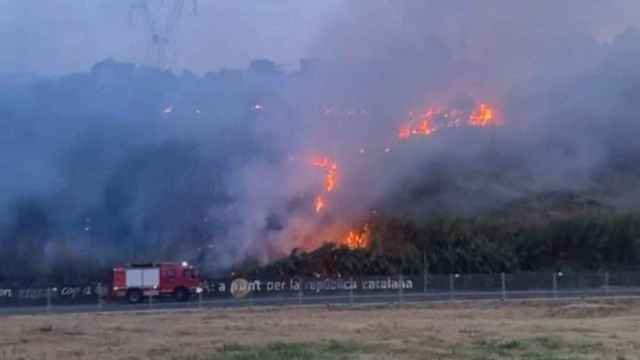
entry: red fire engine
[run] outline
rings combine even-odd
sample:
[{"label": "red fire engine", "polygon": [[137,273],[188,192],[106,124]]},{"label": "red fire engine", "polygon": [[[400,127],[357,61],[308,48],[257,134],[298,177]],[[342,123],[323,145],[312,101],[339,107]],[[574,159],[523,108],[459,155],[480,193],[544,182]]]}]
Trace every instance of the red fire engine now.
[{"label": "red fire engine", "polygon": [[133,264],[115,267],[113,271],[113,295],[116,297],[126,297],[129,302],[134,303],[139,303],[144,297],[161,296],[174,296],[177,301],[187,301],[191,295],[202,291],[200,279],[195,268],[184,261],[183,263],[163,263]]}]

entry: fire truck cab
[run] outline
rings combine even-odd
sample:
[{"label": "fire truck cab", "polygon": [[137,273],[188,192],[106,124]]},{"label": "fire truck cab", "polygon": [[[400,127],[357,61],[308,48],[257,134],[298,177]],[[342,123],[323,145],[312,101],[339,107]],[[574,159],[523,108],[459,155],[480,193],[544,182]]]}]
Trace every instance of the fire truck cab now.
[{"label": "fire truck cab", "polygon": [[138,303],[142,301],[144,297],[161,296],[172,296],[178,301],[187,301],[192,294],[201,292],[200,281],[198,274],[195,268],[186,262],[180,263],[162,263],[132,264],[122,266],[118,266],[113,269],[113,286],[112,293],[114,297],[125,298],[131,303]]}]

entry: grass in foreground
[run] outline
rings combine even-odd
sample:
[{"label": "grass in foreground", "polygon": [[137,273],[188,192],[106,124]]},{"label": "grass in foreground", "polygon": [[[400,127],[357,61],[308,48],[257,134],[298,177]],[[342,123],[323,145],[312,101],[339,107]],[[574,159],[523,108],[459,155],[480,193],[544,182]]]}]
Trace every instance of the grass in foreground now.
[{"label": "grass in foreground", "polygon": [[364,346],[349,342],[330,341],[316,344],[296,343],[276,343],[265,346],[246,346],[234,344],[226,345],[218,352],[206,355],[194,355],[177,357],[173,360],[251,360],[255,359],[264,360],[340,360],[345,360],[358,359],[361,354],[369,353],[371,350]]},{"label": "grass in foreground", "polygon": [[[589,359],[602,358],[598,356],[608,354],[606,347],[600,343],[572,343],[565,341],[559,337],[551,337],[543,336],[532,338],[519,340],[503,341],[494,340],[488,341],[481,341],[472,345],[466,349],[460,358],[466,358],[479,360],[508,359],[549,360],[572,360]],[[617,359],[624,359],[624,357],[617,357]],[[453,358],[458,359],[455,355]]]},{"label": "grass in foreground", "polygon": [[[462,359],[485,360],[519,359],[528,360],[567,360],[600,359],[600,355],[608,354],[607,358],[611,358],[611,354],[601,343],[571,343],[559,338],[548,337],[544,336],[518,340],[484,340],[469,345],[454,349],[448,354],[423,352],[416,349],[412,351],[395,351],[378,346],[363,345],[351,342],[343,342],[331,341],[320,343],[276,343],[264,346],[225,345],[219,352],[203,355],[197,355],[176,357],[172,360],[334,360],[381,359],[413,359],[418,358],[452,360]],[[622,360],[624,355],[612,358]]]}]

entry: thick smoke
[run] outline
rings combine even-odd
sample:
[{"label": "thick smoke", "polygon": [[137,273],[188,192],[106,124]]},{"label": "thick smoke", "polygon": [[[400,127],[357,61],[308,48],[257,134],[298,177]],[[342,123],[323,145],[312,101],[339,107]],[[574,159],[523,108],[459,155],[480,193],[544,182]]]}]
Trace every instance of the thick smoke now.
[{"label": "thick smoke", "polygon": [[[365,148],[379,146],[381,133],[392,131],[406,112],[419,110],[431,105],[445,106],[468,101],[493,103],[499,107],[507,126],[493,131],[457,131],[392,151],[393,157],[373,173],[371,165],[356,173],[369,175],[355,188],[366,189],[367,195],[358,194],[359,203],[369,207],[402,201],[392,209],[424,215],[435,209],[447,212],[475,213],[494,208],[537,192],[552,191],[601,191],[603,176],[610,175],[612,163],[631,163],[633,141],[618,142],[621,137],[629,137],[635,128],[633,103],[620,94],[633,84],[633,49],[638,34],[631,29],[609,42],[601,40],[612,37],[612,25],[626,22],[625,14],[637,6],[630,2],[581,1],[520,3],[501,1],[462,1],[392,1],[350,2],[347,11],[329,23],[326,35],[318,40],[314,50],[318,57],[332,56],[337,63],[350,64],[338,78],[324,77],[314,97],[327,98],[337,93],[340,98],[368,104],[373,114],[366,126],[366,135],[358,134],[346,141],[360,141]],[[423,190],[407,194],[401,183]]]},{"label": "thick smoke", "polygon": [[[313,247],[325,241],[339,241],[343,231],[377,213],[424,218],[438,214],[475,215],[506,209],[512,203],[540,194],[555,192],[583,193],[614,206],[636,207],[637,171],[633,165],[640,157],[636,140],[639,84],[640,34],[631,28],[615,36],[612,23],[625,23],[633,2],[583,1],[517,3],[506,1],[379,1],[345,2],[343,11],[329,19],[299,71],[287,73],[268,60],[255,61],[248,70],[225,70],[197,76],[187,72],[177,74],[111,61],[100,62],[91,71],[52,78],[4,76],[0,83],[0,166],[5,176],[0,180],[1,248],[0,275],[17,278],[16,262],[29,259],[35,273],[65,266],[63,260],[87,267],[124,261],[186,258],[198,261],[211,270],[223,270],[248,258],[271,259],[298,247]],[[471,109],[482,101],[495,105],[505,125],[497,128],[457,128],[399,142],[397,131],[411,111],[421,111],[430,105]],[[312,157],[324,154],[338,163],[339,175],[336,190],[327,195],[327,209],[316,215],[313,202],[323,186],[324,172],[310,164]]]}]

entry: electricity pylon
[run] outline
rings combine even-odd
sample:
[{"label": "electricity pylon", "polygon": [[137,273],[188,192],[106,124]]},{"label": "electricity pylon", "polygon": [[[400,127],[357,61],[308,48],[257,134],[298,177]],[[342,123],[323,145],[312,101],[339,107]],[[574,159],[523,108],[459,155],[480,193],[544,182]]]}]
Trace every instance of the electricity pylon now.
[{"label": "electricity pylon", "polygon": [[[136,18],[141,18],[147,34],[150,57],[149,62],[153,65],[159,68],[173,70],[177,65],[178,51],[176,35],[182,20],[185,4],[185,0],[130,0],[130,21],[133,26]],[[197,0],[193,0],[193,14],[197,14]]]}]

